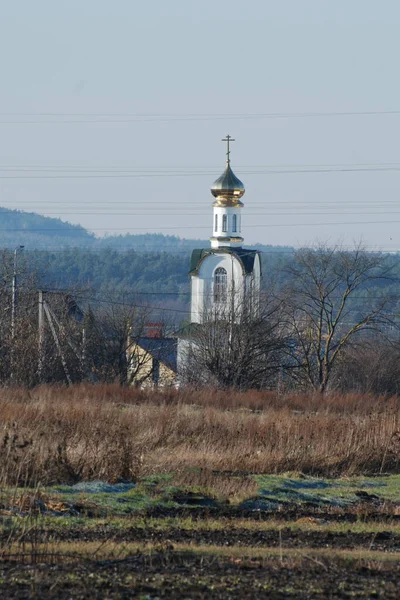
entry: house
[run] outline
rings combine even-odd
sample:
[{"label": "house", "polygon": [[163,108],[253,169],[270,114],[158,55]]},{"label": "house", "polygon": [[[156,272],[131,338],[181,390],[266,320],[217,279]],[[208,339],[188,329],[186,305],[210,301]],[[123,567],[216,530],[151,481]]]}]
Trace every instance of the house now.
[{"label": "house", "polygon": [[144,336],[134,339],[129,340],[127,352],[128,376],[128,380],[130,384],[144,388],[159,387],[168,387],[176,385],[177,369],[177,337],[166,337],[163,335],[164,327],[164,323],[148,323],[145,327]]}]

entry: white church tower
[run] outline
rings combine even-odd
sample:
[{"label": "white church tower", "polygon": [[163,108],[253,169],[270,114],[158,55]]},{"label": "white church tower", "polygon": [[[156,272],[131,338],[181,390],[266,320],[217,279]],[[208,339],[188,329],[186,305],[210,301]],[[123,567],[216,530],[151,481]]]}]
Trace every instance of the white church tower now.
[{"label": "white church tower", "polygon": [[191,279],[191,324],[201,324],[212,318],[231,318],[238,319],[244,306],[256,315],[258,310],[261,273],[260,255],[258,251],[243,249],[242,224],[242,213],[244,205],[241,200],[245,192],[244,184],[236,177],[231,168],[230,153],[230,143],[234,140],[228,135],[222,141],[227,142],[227,156],[226,167],[222,175],[216,180],[211,188],[211,192],[215,199],[213,205],[212,235],[210,239],[211,247],[207,249],[197,249],[192,252],[190,273]]}]

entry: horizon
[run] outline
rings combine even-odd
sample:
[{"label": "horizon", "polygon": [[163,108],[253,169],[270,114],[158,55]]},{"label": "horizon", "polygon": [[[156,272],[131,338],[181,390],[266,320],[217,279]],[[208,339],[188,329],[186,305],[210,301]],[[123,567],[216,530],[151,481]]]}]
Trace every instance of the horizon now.
[{"label": "horizon", "polygon": [[[131,236],[135,237],[146,236],[157,236],[165,238],[171,238],[179,242],[187,242],[192,243],[196,242],[209,244],[209,238],[197,238],[183,237],[178,234],[148,231],[119,233],[106,232],[102,235],[98,235],[79,223],[73,223],[63,220],[58,217],[47,217],[38,213],[25,211],[18,209],[8,209],[0,206],[0,213],[5,212],[10,213],[32,215],[37,216],[56,221],[61,221],[63,225],[67,225],[73,228],[78,227],[84,232],[89,235],[93,241],[100,241],[112,238],[118,239]],[[362,248],[371,252],[381,252],[389,254],[396,254],[400,252],[400,248],[384,248],[376,246],[369,246],[360,242],[355,241],[348,245],[338,242],[334,242],[331,244],[322,244],[328,248],[336,248],[350,251],[360,243]],[[257,246],[277,248],[284,248],[294,250],[305,248],[316,248],[322,243],[318,240],[308,245],[278,244],[269,244],[261,242],[248,243],[244,243],[243,246],[257,247]],[[38,233],[42,241],[48,237],[40,234],[41,231],[48,231],[48,228],[38,229],[28,229],[22,228],[17,231],[22,234],[33,232]],[[71,245],[73,244],[62,247],[66,250],[73,248],[77,248],[83,250],[90,250],[90,246],[81,245],[77,246]],[[12,249],[15,245],[2,245],[0,233],[0,248],[7,249]],[[38,247],[34,245],[30,248],[27,244],[24,250],[37,250]],[[129,247],[125,248],[118,248],[111,245],[110,248],[123,251],[131,249]],[[52,251],[54,248],[48,248],[39,247],[44,251]],[[57,229],[54,229],[54,236],[56,236]],[[167,251],[171,246],[164,246]],[[163,250],[162,246],[156,250]],[[65,231],[64,227],[59,231]],[[144,250],[148,251],[147,245]]]}]

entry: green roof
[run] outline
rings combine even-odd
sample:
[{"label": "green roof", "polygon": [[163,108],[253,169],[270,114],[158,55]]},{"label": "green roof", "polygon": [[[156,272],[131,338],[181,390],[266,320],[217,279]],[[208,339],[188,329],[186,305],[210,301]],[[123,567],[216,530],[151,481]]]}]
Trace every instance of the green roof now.
[{"label": "green roof", "polygon": [[249,250],[242,248],[221,247],[217,249],[195,249],[192,251],[189,275],[197,275],[202,260],[207,256],[213,254],[226,253],[235,255],[241,263],[246,274],[252,274],[254,267],[255,257],[261,253],[256,250]]}]

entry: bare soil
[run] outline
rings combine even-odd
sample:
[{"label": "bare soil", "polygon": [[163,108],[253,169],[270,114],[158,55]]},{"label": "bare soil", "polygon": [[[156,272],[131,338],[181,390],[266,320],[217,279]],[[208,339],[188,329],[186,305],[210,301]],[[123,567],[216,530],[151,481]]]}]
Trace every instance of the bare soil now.
[{"label": "bare soil", "polygon": [[125,560],[96,562],[89,561],[72,564],[61,564],[17,565],[12,562],[2,564],[0,568],[0,598],[16,600],[28,599],[87,600],[95,598],[123,599],[136,598],[147,600],[166,598],[175,600],[215,598],[222,599],[278,599],[295,598],[300,600],[313,598],[322,599],[377,598],[398,600],[399,595],[400,565],[396,564],[387,568],[357,561],[352,562],[306,559],[299,561],[272,559],[265,561],[254,559],[244,560],[203,557],[188,553],[175,553],[171,551],[161,551],[150,556],[138,554]]},{"label": "bare soil", "polygon": [[[383,529],[375,533],[341,532],[306,530],[293,530],[288,527],[262,531],[237,528],[222,530],[208,529],[192,530],[181,528],[154,529],[150,527],[125,527],[121,530],[115,529],[105,526],[87,528],[75,526],[75,527],[28,531],[19,538],[20,542],[36,543],[57,542],[100,542],[112,541],[118,543],[138,542],[143,543],[177,543],[201,545],[214,545],[224,547],[234,546],[260,548],[265,547],[302,548],[317,548],[350,549],[360,548],[383,551],[400,551],[400,534],[394,533],[387,529]],[[2,533],[3,540],[8,534]]]}]

